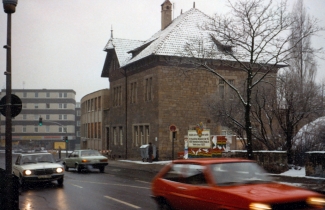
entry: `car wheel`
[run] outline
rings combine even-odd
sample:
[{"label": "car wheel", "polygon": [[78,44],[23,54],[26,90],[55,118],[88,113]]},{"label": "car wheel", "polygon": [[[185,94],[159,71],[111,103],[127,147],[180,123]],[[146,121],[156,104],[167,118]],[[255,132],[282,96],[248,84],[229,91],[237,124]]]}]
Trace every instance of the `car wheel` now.
[{"label": "car wheel", "polygon": [[161,198],[158,203],[158,206],[157,210],[172,210],[172,209],[168,202],[163,198]]},{"label": "car wheel", "polygon": [[58,178],[57,182],[59,186],[62,186],[63,184],[64,178],[63,177],[59,179]]},{"label": "car wheel", "polygon": [[104,171],[105,167],[103,166],[99,168],[100,172],[100,173],[104,173]]},{"label": "car wheel", "polygon": [[23,182],[23,178],[21,174],[19,177],[19,189],[20,193],[24,190],[26,185],[24,181]]},{"label": "car wheel", "polygon": [[81,172],[81,168],[77,163],[75,167],[79,174]]},{"label": "car wheel", "polygon": [[69,168],[65,162],[64,167],[65,165],[65,171],[68,171],[69,169]]}]

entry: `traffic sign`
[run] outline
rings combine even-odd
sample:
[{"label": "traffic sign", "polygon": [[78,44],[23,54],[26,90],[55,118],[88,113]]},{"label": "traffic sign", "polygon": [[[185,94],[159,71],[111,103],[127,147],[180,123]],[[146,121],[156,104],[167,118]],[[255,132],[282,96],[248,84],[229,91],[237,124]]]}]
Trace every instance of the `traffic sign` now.
[{"label": "traffic sign", "polygon": [[[15,117],[21,112],[22,108],[22,103],[21,99],[17,96],[13,94],[11,94],[11,105],[9,105],[11,109],[11,116],[12,118]],[[8,106],[6,104],[6,94],[0,101],[0,111],[2,115],[6,117],[6,109]]]}]

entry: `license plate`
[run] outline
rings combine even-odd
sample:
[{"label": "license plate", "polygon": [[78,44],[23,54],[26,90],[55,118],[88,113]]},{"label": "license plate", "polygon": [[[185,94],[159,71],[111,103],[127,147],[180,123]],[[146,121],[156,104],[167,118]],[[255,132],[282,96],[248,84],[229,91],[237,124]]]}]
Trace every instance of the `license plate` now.
[{"label": "license plate", "polygon": [[40,179],[51,178],[51,175],[41,175],[37,177]]}]

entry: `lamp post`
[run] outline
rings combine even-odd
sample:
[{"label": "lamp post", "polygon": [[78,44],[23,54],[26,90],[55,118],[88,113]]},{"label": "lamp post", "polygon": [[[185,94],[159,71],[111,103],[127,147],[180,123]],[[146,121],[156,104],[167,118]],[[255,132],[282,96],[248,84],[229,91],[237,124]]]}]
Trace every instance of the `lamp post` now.
[{"label": "lamp post", "polygon": [[18,200],[15,199],[14,193],[14,189],[12,171],[12,130],[11,107],[11,14],[15,12],[15,10],[18,0],[3,0],[4,13],[7,13],[7,43],[4,47],[6,50],[6,72],[4,73],[6,76],[6,115],[5,138],[6,136],[5,143],[5,153],[6,179],[6,183],[7,189],[6,194],[7,196],[5,204],[7,209],[17,209],[17,206],[19,206]]},{"label": "lamp post", "polygon": [[5,133],[6,139],[5,141],[6,145],[6,168],[7,174],[11,174],[12,172],[12,159],[11,161],[12,153],[12,130],[11,109],[11,14],[15,12],[15,10],[18,0],[3,0],[3,5],[5,13],[7,13],[7,44],[3,47],[7,50],[6,59],[7,57],[6,64],[6,72],[4,73],[6,76],[6,107],[7,105],[6,112],[6,135]]}]

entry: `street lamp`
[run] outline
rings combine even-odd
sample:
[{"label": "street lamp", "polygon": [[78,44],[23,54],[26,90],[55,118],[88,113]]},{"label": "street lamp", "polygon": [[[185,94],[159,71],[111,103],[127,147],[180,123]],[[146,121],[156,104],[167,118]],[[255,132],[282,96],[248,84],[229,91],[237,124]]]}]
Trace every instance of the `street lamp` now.
[{"label": "street lamp", "polygon": [[14,193],[13,187],[14,188],[13,184],[12,165],[12,133],[11,104],[11,14],[14,13],[18,2],[18,0],[3,0],[4,13],[7,13],[7,43],[4,47],[6,50],[6,72],[4,73],[6,76],[6,121],[5,138],[6,136],[5,143],[5,153],[6,161],[5,159],[7,187],[6,195],[8,196],[5,203],[7,209],[16,209],[19,204],[18,199],[15,198]]}]

